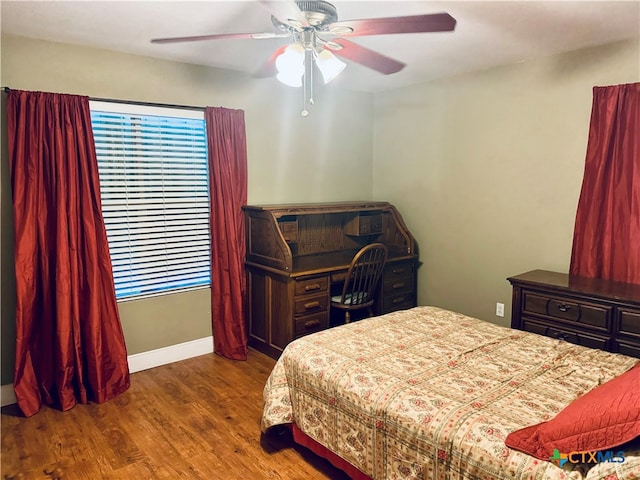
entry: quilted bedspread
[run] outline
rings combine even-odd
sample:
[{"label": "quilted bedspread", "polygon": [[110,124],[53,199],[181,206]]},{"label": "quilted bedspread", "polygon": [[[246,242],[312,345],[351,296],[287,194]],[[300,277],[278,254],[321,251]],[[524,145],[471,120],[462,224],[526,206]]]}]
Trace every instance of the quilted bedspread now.
[{"label": "quilted bedspread", "polygon": [[510,329],[434,307],[418,307],[337,327],[298,339],[287,346],[270,375],[264,390],[263,432],[278,424],[295,423],[302,431],[374,479],[595,479],[610,480],[640,478],[640,448],[626,450],[624,463],[603,462],[593,465],[579,465],[567,462],[562,469],[551,462],[539,460],[506,447],[503,442],[509,432],[550,419],[575,398],[632,367],[638,359],[586,348],[525,332]]}]

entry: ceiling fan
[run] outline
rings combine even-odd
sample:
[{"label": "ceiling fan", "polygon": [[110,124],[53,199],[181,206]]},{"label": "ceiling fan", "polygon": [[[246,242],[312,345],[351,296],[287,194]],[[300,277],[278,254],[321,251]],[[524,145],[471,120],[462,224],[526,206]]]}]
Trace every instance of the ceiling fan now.
[{"label": "ceiling fan", "polygon": [[154,39],[150,42],[159,44],[224,39],[255,39],[292,38],[291,42],[276,49],[268,60],[255,74],[259,77],[276,76],[282,82],[291,86],[304,87],[304,103],[303,116],[308,115],[307,104],[313,104],[312,87],[313,63],[318,67],[326,84],[335,77],[347,66],[337,56],[360,64],[383,74],[393,74],[405,67],[404,63],[347,40],[348,37],[389,34],[453,31],[457,21],[446,13],[339,21],[336,7],[325,0],[259,0],[260,4],[270,13],[272,22],[278,32],[217,34]]}]

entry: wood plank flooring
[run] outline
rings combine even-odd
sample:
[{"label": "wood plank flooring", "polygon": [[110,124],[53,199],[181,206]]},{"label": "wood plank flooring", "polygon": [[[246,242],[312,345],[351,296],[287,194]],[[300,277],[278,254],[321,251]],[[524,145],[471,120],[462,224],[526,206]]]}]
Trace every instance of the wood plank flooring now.
[{"label": "wood plank flooring", "polygon": [[122,479],[283,480],[349,479],[346,475],[304,448],[295,445],[286,431],[261,436],[259,424],[262,411],[262,388],[275,362],[261,353],[250,349],[248,362],[232,361],[210,354],[132,374],[130,389],[112,401],[102,404],[77,405],[66,413],[46,407],[29,419],[19,416],[16,406],[3,407],[1,417],[1,475],[3,479],[72,480]]}]

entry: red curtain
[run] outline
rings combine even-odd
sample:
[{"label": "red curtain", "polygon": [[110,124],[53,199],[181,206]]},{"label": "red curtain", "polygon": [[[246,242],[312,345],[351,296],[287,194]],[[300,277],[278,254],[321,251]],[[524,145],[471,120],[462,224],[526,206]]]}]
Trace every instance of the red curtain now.
[{"label": "red curtain", "polygon": [[592,111],[583,182],[576,217],[570,272],[574,275],[640,284],[640,83],[604,87],[594,87]]},{"label": "red curtain", "polygon": [[244,270],[245,248],[245,228],[243,212],[241,208],[247,202],[247,161],[244,111],[216,107],[206,107],[205,114],[207,132],[209,165],[210,215],[212,266],[212,328],[214,340],[214,352],[230,359],[247,360],[247,339],[245,321],[245,275]]},{"label": "red curtain", "polygon": [[16,312],[16,346],[14,388],[19,407],[27,417],[37,413],[43,403],[67,410],[79,403],[107,401],[126,390],[130,383],[125,344],[117,307],[106,233],[102,216],[97,162],[91,124],[88,97],[12,90],[7,95],[8,148],[12,187],[15,242]]}]

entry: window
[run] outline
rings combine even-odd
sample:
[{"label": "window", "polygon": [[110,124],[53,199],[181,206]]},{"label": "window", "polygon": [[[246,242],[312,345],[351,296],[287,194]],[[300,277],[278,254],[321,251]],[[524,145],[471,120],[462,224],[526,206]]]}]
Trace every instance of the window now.
[{"label": "window", "polygon": [[122,299],[210,285],[210,248],[207,147],[204,112],[198,111],[105,102],[90,101],[91,115],[98,162],[103,212],[111,255],[117,298]]}]

